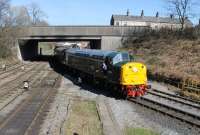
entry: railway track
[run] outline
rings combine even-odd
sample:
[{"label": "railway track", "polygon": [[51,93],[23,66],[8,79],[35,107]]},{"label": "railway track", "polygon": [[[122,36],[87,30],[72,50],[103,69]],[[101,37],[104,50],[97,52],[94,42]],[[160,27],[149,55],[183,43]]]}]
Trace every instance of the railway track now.
[{"label": "railway track", "polygon": [[[32,85],[32,83],[41,78],[41,72],[38,72],[36,71],[43,67],[41,66],[42,67],[35,66],[38,68],[33,68],[36,70],[34,71],[30,71],[29,74],[25,74],[24,76],[24,74],[18,78],[17,77],[17,81],[15,81],[15,79],[10,82],[8,82],[8,84],[3,87],[0,88],[0,111],[6,107],[8,105],[20,95],[24,92],[23,85],[23,81],[28,80],[30,80],[30,85]],[[27,73],[29,71],[28,69]],[[31,69],[33,69],[32,67]]]},{"label": "railway track", "polygon": [[173,94],[162,91],[154,89],[151,90],[157,93],[160,93],[166,95],[176,98],[181,99],[185,101],[186,101],[198,104],[200,105],[200,101],[194,100],[190,98],[181,96],[176,94]]},{"label": "railway track", "polygon": [[163,92],[159,92],[155,90],[151,90],[153,91],[149,91],[148,94],[138,99],[132,99],[134,98],[128,99],[131,101],[135,103],[150,109],[163,114],[171,117],[177,119],[194,126],[199,127],[200,127],[200,104],[196,102],[194,102],[188,99],[183,98],[179,96]]},{"label": "railway track", "polygon": [[5,72],[2,68],[0,71],[0,75],[1,75],[8,72],[21,67],[23,64],[21,63],[16,63],[11,66],[9,66],[5,69],[7,70]]},{"label": "railway track", "polygon": [[[48,86],[48,84],[47,83],[47,87],[52,87],[54,88],[48,89],[49,91],[49,93],[46,97],[44,101],[41,105],[37,112],[36,116],[34,118],[24,134],[25,135],[38,135],[40,130],[40,126],[43,122],[43,118],[47,115],[47,113],[49,110],[50,104],[53,103],[55,97],[57,92],[57,89],[60,85],[60,80],[59,76],[55,76],[55,75],[53,76],[56,81],[55,82],[53,86],[52,85]],[[52,77],[51,75],[53,74],[49,75]]]},{"label": "railway track", "polygon": [[25,64],[27,65],[20,65],[17,67],[11,70],[3,72],[4,73],[0,73],[0,78],[1,80],[9,77],[9,76],[13,76],[11,75],[16,74],[16,72],[23,72],[22,68],[21,70],[22,66],[24,66],[25,70],[27,68],[29,68],[33,65],[31,64]]},{"label": "railway track", "polygon": [[[40,89],[34,89],[34,92],[19,106],[9,115],[4,122],[0,124],[0,134],[5,134],[14,135],[18,134],[21,135],[25,134],[31,125],[32,121],[34,121],[34,120],[36,116],[40,111],[43,105],[47,103],[46,100],[48,100],[51,90],[46,90],[44,93],[44,90]],[[11,130],[15,129],[14,130],[14,131]]]},{"label": "railway track", "polygon": [[[11,88],[10,86],[8,89],[4,89],[4,91],[0,93],[0,111],[4,109],[7,106],[13,102],[14,100],[25,92],[26,92],[23,88],[23,84],[22,83],[16,84],[15,85],[15,86]],[[31,87],[36,83],[42,79],[44,75],[45,75],[49,74],[45,72],[39,72],[37,73],[33,72],[33,73],[29,75],[28,80],[30,80],[30,84],[29,82],[30,87]]]},{"label": "railway track", "polygon": [[191,100],[180,96],[175,95],[160,91],[158,93],[158,89],[157,91],[155,90],[151,90],[153,91],[148,91],[148,94],[162,98],[164,98],[166,100],[172,101],[176,103],[183,104],[181,105],[187,106],[191,108],[192,107],[196,109],[200,109],[200,103],[196,101]]},{"label": "railway track", "polygon": [[[43,116],[46,111],[47,113],[48,106],[51,102],[53,97],[56,93],[56,89],[53,87],[57,87],[57,85],[55,82],[53,86],[47,87],[40,87],[44,85],[40,85],[50,79],[50,81],[53,73],[55,78],[53,78],[57,83],[57,79],[58,75],[54,75],[56,74],[54,72],[50,70],[46,71],[42,70],[44,67],[43,65],[42,68],[37,69],[37,72],[33,72],[33,74],[29,77],[31,77],[30,86],[33,86],[29,92],[28,90],[29,95],[26,100],[21,103],[18,107],[7,116],[4,120],[0,121],[0,134],[10,135],[23,134],[38,134],[37,130],[33,129],[33,127],[39,126],[38,122],[42,122],[42,116]],[[17,98],[18,95],[17,94],[15,98]],[[47,77],[50,76],[50,78]],[[12,103],[12,101],[9,102]],[[22,93],[24,92],[23,90]]]},{"label": "railway track", "polygon": [[2,89],[6,88],[7,89],[8,87],[13,88],[13,85],[19,84],[28,79],[27,75],[28,76],[30,76],[30,74],[34,73],[32,72],[37,72],[37,70],[41,70],[39,69],[43,68],[44,65],[40,64],[36,64],[33,66],[31,66],[24,71],[22,72],[17,72],[15,71],[16,76],[14,75],[9,76],[9,78],[5,78],[8,80],[4,80],[4,81],[0,83],[1,88],[0,89],[1,91],[5,91]]}]

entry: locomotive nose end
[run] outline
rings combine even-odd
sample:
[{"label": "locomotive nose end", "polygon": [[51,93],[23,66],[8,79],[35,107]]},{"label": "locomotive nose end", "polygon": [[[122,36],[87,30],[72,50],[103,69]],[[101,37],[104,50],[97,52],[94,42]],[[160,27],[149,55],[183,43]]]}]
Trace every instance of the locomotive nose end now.
[{"label": "locomotive nose end", "polygon": [[146,70],[146,66],[144,64],[135,62],[130,62],[122,66],[121,77],[122,79],[121,80],[122,84],[127,85],[137,85],[146,84],[147,82]]}]

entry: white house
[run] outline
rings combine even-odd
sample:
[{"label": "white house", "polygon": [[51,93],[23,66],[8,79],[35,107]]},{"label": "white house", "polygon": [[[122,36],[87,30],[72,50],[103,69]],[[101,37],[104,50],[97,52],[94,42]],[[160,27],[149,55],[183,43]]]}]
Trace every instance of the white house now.
[{"label": "white house", "polygon": [[[110,23],[113,26],[148,26],[152,28],[153,29],[168,28],[172,29],[181,28],[181,24],[179,20],[179,19],[173,17],[175,16],[171,15],[169,16],[171,17],[159,17],[159,13],[157,12],[155,16],[144,16],[144,12],[143,9],[140,16],[133,16],[129,14],[129,12],[128,10],[126,15],[112,15]],[[191,27],[193,26],[192,22],[188,19],[187,18],[185,25],[185,27]]]}]

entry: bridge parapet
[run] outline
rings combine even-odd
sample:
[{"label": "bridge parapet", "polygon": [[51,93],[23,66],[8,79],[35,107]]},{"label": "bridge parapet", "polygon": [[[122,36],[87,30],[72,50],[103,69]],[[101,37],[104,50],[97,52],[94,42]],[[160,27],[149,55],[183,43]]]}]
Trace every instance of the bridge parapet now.
[{"label": "bridge parapet", "polygon": [[28,31],[27,36],[65,36],[125,36],[131,33],[135,33],[135,34],[143,32],[148,29],[149,29],[149,27],[145,27],[137,26],[133,27],[127,26],[90,26],[47,26],[41,27],[37,26],[35,27],[27,27],[25,31]]}]

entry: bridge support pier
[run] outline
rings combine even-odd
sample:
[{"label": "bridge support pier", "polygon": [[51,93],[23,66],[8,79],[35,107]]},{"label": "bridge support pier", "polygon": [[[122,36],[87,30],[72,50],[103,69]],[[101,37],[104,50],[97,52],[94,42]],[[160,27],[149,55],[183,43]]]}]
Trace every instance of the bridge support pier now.
[{"label": "bridge support pier", "polygon": [[33,60],[37,58],[38,54],[38,41],[30,40],[19,40],[18,43],[20,53],[19,58],[21,55],[21,60]]},{"label": "bridge support pier", "polygon": [[122,47],[122,37],[107,36],[102,36],[101,43],[101,49],[104,50],[116,50],[121,47]]}]

